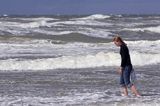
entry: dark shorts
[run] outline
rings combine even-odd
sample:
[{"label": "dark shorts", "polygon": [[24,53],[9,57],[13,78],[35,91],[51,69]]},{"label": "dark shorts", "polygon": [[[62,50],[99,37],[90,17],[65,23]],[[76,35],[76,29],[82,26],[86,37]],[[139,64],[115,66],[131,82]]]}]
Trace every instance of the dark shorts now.
[{"label": "dark shorts", "polygon": [[131,70],[132,72],[132,66],[126,66],[122,71],[122,73],[120,77],[120,83],[121,87],[131,87],[133,85],[130,80]]}]

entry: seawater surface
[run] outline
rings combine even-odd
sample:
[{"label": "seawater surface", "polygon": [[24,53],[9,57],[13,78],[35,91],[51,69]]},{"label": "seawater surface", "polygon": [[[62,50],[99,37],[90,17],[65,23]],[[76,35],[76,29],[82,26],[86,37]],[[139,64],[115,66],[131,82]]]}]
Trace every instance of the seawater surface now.
[{"label": "seawater surface", "polygon": [[[71,106],[83,106],[111,106],[125,106],[129,105],[134,106],[140,105],[143,106],[160,106],[160,97],[159,86],[160,74],[160,58],[160,24],[160,15],[109,15],[96,14],[92,15],[57,16],[0,16],[0,96],[0,102],[1,106]],[[120,92],[119,81],[119,76],[116,71],[120,64],[119,48],[114,45],[112,41],[113,37],[118,34],[123,38],[129,49],[133,66],[136,72],[137,80],[137,86],[143,97],[138,98],[130,93],[128,97],[122,97]]]}]

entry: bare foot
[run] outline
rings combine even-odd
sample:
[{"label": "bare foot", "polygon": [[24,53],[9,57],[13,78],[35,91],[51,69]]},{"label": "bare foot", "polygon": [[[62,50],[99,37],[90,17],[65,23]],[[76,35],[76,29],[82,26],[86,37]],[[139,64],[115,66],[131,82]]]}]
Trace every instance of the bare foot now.
[{"label": "bare foot", "polygon": [[139,94],[137,94],[136,97],[143,97]]},{"label": "bare foot", "polygon": [[125,97],[129,96],[123,93],[121,93],[121,96]]}]

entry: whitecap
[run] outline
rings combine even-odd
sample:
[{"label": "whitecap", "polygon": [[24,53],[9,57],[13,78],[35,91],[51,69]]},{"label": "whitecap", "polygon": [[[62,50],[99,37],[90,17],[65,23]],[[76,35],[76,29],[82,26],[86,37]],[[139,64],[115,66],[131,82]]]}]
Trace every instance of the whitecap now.
[{"label": "whitecap", "polygon": [[99,14],[93,14],[95,15],[91,15],[86,17],[80,18],[76,18],[78,19],[85,20],[89,20],[102,19],[110,18],[112,16]]},{"label": "whitecap", "polygon": [[149,31],[157,33],[160,33],[160,26],[156,26],[158,27],[154,27],[140,28],[124,28],[123,30],[136,31],[143,31],[141,32]]},{"label": "whitecap", "polygon": [[[89,55],[71,56],[64,56],[56,58],[41,59],[29,60],[22,60],[12,59],[4,60],[0,60],[0,69],[3,70],[41,70],[57,69],[76,68],[88,68],[93,67],[112,66],[119,66],[120,62],[120,57],[119,53],[110,52],[108,53],[100,52],[94,55],[89,54]],[[150,54],[135,52],[131,52],[131,58],[133,65],[143,66],[145,65],[156,64],[160,63],[160,58],[159,60],[160,54]]]}]

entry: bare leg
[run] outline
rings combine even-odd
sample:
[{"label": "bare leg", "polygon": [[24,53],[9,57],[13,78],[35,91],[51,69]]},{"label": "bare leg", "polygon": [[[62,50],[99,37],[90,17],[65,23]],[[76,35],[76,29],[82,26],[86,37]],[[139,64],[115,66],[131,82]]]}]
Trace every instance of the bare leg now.
[{"label": "bare leg", "polygon": [[123,92],[124,96],[128,96],[128,92],[127,87],[123,87],[122,90],[123,88]]},{"label": "bare leg", "polygon": [[140,95],[137,90],[135,86],[136,85],[132,85],[131,87],[131,91],[137,96],[141,96]]}]

